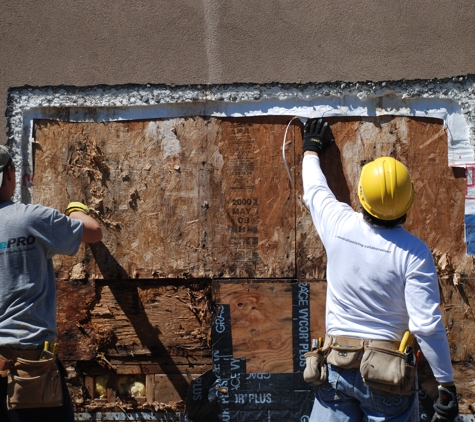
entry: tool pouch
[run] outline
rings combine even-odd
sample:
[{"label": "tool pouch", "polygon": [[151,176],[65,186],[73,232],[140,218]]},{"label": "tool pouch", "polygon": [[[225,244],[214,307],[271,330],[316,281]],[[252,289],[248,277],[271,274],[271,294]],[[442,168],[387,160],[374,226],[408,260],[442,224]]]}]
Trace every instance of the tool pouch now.
[{"label": "tool pouch", "polygon": [[1,354],[0,357],[0,377],[4,377],[8,376],[8,372],[9,370],[13,365],[13,361],[10,359],[2,359]]},{"label": "tool pouch", "polygon": [[330,353],[328,354],[327,361],[329,364],[340,367],[344,369],[351,369],[360,367],[361,361],[363,355],[364,347],[364,340],[355,339],[355,343],[350,345],[346,344],[334,343],[330,345]]},{"label": "tool pouch", "polygon": [[327,379],[327,369],[326,358],[329,348],[319,348],[315,350],[305,353],[304,356],[306,359],[306,366],[303,375],[305,381],[312,384],[316,385],[320,385],[324,383]]},{"label": "tool pouch", "polygon": [[360,368],[362,377],[364,381],[369,387],[395,394],[404,395],[410,395],[414,393],[414,385],[416,374],[416,367],[406,362],[407,358],[405,354],[398,351],[366,347]]},{"label": "tool pouch", "polygon": [[62,401],[62,390],[60,373],[54,358],[41,360],[27,360],[18,357],[10,371],[8,377],[7,404],[9,409],[15,409],[45,407],[56,407],[61,405]]}]

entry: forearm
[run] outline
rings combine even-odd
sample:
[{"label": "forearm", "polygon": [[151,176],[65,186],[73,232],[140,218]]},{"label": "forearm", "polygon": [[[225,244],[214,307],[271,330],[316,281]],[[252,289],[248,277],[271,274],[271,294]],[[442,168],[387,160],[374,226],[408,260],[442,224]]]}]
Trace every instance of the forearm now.
[{"label": "forearm", "polygon": [[453,383],[453,370],[450,355],[450,351],[447,339],[440,336],[436,338],[430,338],[430,335],[426,338],[416,335],[423,354],[427,360],[438,383],[441,384],[449,384]]},{"label": "forearm", "polygon": [[304,194],[304,200],[309,207],[312,199],[318,190],[322,189],[331,193],[325,176],[321,170],[319,157],[316,153],[306,152],[302,164],[302,178]]},{"label": "forearm", "polygon": [[429,364],[437,381],[441,383],[453,381],[453,373],[450,354],[450,350],[447,338],[446,329],[443,323],[440,305],[439,285],[431,251],[425,244],[421,243],[420,247],[411,257],[405,287],[405,298],[406,306],[409,317],[409,329],[416,337],[421,349]]},{"label": "forearm", "polygon": [[96,243],[102,240],[103,237],[102,230],[98,222],[93,218],[87,215],[80,211],[74,211],[69,214],[69,217],[75,219],[79,220],[83,222],[83,227],[82,242],[89,243]]}]

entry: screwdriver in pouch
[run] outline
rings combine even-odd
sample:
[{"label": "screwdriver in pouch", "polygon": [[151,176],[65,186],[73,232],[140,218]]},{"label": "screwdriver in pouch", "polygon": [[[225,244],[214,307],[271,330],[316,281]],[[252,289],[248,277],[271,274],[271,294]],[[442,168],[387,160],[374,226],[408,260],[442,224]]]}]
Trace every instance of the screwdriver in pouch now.
[{"label": "screwdriver in pouch", "polygon": [[406,330],[401,341],[399,348],[399,352],[403,353],[404,351],[405,353],[406,346],[412,344],[413,340],[413,337],[411,333],[407,330]]},{"label": "screwdriver in pouch", "polygon": [[40,360],[46,360],[51,359],[54,357],[54,353],[52,353],[49,349],[49,342],[47,341],[44,342],[44,347],[42,351],[40,356]]}]

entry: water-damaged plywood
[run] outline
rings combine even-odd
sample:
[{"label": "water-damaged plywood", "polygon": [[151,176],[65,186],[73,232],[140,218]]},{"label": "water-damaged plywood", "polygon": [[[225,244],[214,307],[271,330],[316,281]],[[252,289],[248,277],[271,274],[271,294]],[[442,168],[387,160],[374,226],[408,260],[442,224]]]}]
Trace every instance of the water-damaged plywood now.
[{"label": "water-damaged plywood", "polygon": [[[288,180],[281,149],[289,117],[266,117],[225,119],[196,117],[132,122],[84,123],[37,121],[35,125],[35,174],[34,201],[63,210],[69,201],[85,201],[104,227],[104,242],[82,248],[76,257],[56,257],[55,264],[59,280],[96,280],[94,287],[89,283],[61,286],[58,319],[65,346],[61,352],[69,359],[87,360],[97,355],[120,366],[131,357],[150,360],[138,366],[148,374],[169,373],[180,374],[183,357],[194,356],[198,365],[210,364],[209,345],[202,348],[212,329],[196,316],[196,299],[210,286],[209,279],[215,280],[211,299],[215,304],[229,306],[233,358],[245,360],[246,372],[288,373],[298,370],[300,352],[295,322],[307,322],[294,314],[298,294],[291,285],[309,284],[310,338],[321,336],[324,331],[325,253],[302,199],[301,166],[302,123],[294,119],[287,133],[285,155],[293,181]],[[443,312],[454,362],[470,362],[475,354],[475,318],[472,308],[475,292],[472,258],[466,255],[464,238],[465,170],[447,167],[447,134],[439,119],[389,117],[327,118],[335,144],[322,156],[321,164],[330,186],[338,198],[359,209],[356,187],[362,165],[382,155],[392,155],[407,165],[415,183],[416,197],[405,227],[421,238],[431,247],[438,270]],[[208,280],[199,288],[192,287],[198,278]],[[75,285],[83,295],[78,301],[73,294]],[[175,279],[185,279],[178,288]],[[154,360],[157,353],[166,360]]]},{"label": "water-damaged plywood", "polygon": [[[73,277],[72,268],[78,269],[95,279],[191,277],[295,277],[295,215],[294,196],[281,157],[281,144],[288,119],[272,118],[263,122],[257,119],[221,119],[196,117],[134,122],[88,123],[74,123],[39,121],[35,123],[35,176],[34,201],[64,210],[69,201],[81,200],[87,203],[105,228],[105,242],[73,258],[56,258],[57,271]],[[293,148],[287,148],[289,161],[293,163]]]},{"label": "water-damaged plywood", "polygon": [[89,309],[88,318],[81,321],[81,329],[94,339],[98,351],[106,354],[110,357],[145,356],[210,356],[209,326],[211,322],[211,303],[210,292],[204,284],[172,285],[160,285],[143,282],[117,282],[96,285],[96,300]]},{"label": "water-damaged plywood", "polygon": [[89,311],[94,305],[96,299],[94,283],[71,282],[57,281],[57,321],[60,338],[59,339],[59,352],[61,356],[65,361],[88,360],[95,359],[99,343],[96,337],[93,333],[86,333],[82,328],[82,322],[88,320]]}]

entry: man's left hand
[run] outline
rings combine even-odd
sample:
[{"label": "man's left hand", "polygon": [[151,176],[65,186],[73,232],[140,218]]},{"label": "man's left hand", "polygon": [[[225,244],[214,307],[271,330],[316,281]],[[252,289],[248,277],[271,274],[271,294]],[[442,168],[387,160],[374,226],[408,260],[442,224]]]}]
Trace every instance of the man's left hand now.
[{"label": "man's left hand", "polygon": [[320,156],[334,141],[334,139],[329,140],[325,140],[324,136],[328,126],[327,122],[323,123],[323,119],[314,120],[308,120],[305,125],[304,129],[303,144],[303,152],[310,151],[316,152]]},{"label": "man's left hand", "polygon": [[451,422],[455,419],[459,412],[458,403],[456,392],[456,389],[454,385],[448,386],[443,386],[439,385],[439,396],[437,400],[434,405],[435,414],[433,420],[434,421],[444,421]]}]

